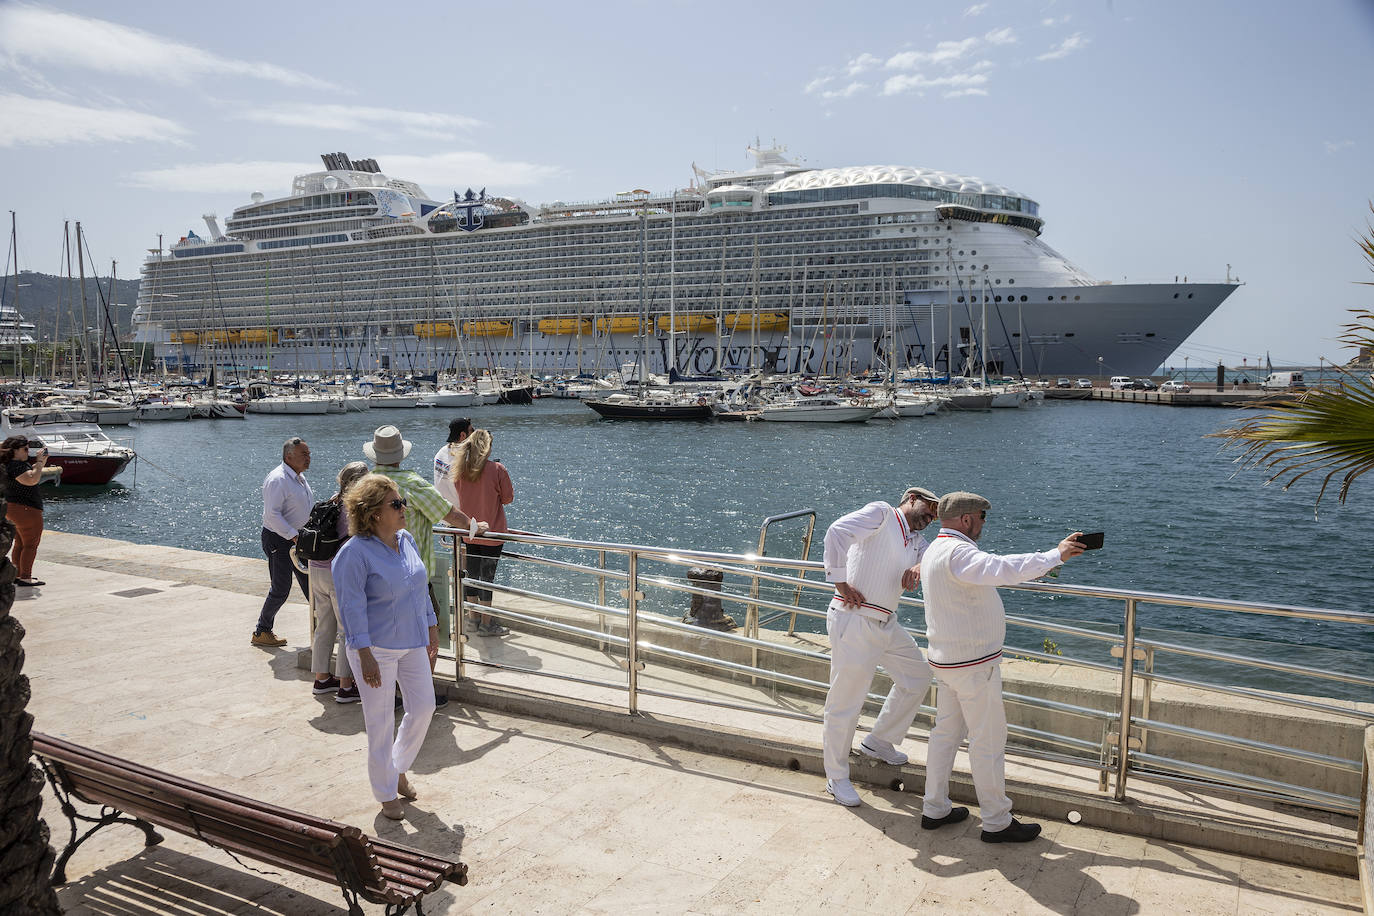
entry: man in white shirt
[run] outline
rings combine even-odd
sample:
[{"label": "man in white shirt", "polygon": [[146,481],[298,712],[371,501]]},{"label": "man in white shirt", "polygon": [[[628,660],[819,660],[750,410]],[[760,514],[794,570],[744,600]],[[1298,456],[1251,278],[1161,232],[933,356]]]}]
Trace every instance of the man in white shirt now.
[{"label": "man in white shirt", "polygon": [[[462,417],[450,421],[447,441],[433,457],[433,485],[454,509],[459,508],[459,498],[453,478],[453,460],[452,447],[466,439],[474,431],[470,418]],[[449,586],[452,574],[452,551],[436,549],[434,553],[435,567],[431,585],[435,597],[440,606],[448,609],[453,604]],[[440,646],[446,649],[451,646],[450,617],[447,612],[440,616]]]},{"label": "man in white shirt", "polygon": [[982,552],[976,545],[985,524],[989,501],[973,493],[957,492],[944,495],[937,506],[942,530],[924,556],[921,565],[930,661],[939,687],[936,720],[929,738],[922,827],[930,830],[966,819],[968,808],[952,806],[947,794],[956,750],[967,735],[969,760],[982,817],[982,842],[1028,842],[1040,834],[1040,824],[1020,823],[1011,816],[1012,803],[1004,791],[1006,723],[1001,691],[1000,664],[1007,620],[996,588],[1034,580],[1084,550],[1075,531],[1053,549],[1038,553],[999,555]]},{"label": "man in white shirt", "polygon": [[893,765],[904,765],[909,757],[894,746],[903,740],[929,686],[932,671],[913,639],[898,620],[897,605],[903,591],[914,588],[920,576],[920,559],[928,544],[918,533],[934,519],[938,501],[934,493],[921,487],[908,488],[897,507],[877,500],[837,520],[826,530],[824,554],[825,576],[837,588],[827,613],[827,630],[832,644],[830,684],[824,709],[824,758],[828,791],[840,804],[855,807],[862,803],[849,778],[849,757],[855,729],[877,666],[882,665],[894,683],[870,734],[861,742],[860,752]]},{"label": "man in white shirt", "polygon": [[293,573],[308,602],[309,598],[308,574],[297,568],[292,560],[290,552],[300,529],[308,519],[314,502],[311,489],[303,475],[310,465],[311,455],[308,445],[300,437],[292,437],[283,444],[282,463],[267,475],[262,486],[263,504],[261,545],[269,564],[270,587],[251,639],[253,645],[264,647],[284,647],[287,641],[276,636],[273,629],[276,614],[288,598]]}]

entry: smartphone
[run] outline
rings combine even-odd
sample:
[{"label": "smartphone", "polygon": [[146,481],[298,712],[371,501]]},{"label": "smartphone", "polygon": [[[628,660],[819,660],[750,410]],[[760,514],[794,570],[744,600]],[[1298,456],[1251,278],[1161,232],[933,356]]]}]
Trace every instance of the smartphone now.
[{"label": "smartphone", "polygon": [[1080,534],[1077,540],[1083,546],[1085,550],[1092,550],[1101,549],[1104,544],[1104,531]]}]

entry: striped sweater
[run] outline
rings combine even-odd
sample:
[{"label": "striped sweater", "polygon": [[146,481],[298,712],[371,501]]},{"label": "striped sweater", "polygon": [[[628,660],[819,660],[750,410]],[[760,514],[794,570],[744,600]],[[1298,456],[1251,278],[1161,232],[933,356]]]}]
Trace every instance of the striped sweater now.
[{"label": "striped sweater", "polygon": [[964,668],[993,662],[1001,658],[1006,626],[1005,611],[995,586],[1016,584],[1038,578],[1062,562],[1059,550],[1013,555],[996,555],[981,551],[971,539],[958,531],[942,530],[922,559],[922,585],[925,602],[929,663],[936,669]]},{"label": "striped sweater", "polygon": [[[899,510],[884,502],[876,501],[840,518],[828,528],[825,538],[824,559],[827,581],[847,583],[865,596],[865,603],[857,611],[864,616],[886,621],[895,613],[902,590],[901,580],[905,570],[917,564],[928,545],[924,538],[909,528],[906,520]],[[831,604],[832,608],[854,611],[853,605],[842,605],[838,597]]]}]

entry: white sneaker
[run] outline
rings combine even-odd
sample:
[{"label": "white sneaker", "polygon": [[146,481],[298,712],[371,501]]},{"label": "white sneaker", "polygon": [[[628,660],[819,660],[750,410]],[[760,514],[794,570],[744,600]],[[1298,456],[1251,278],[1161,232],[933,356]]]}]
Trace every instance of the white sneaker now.
[{"label": "white sneaker", "polygon": [[907,754],[899,750],[891,743],[874,738],[870,735],[861,742],[859,750],[865,756],[877,759],[894,766],[902,766],[908,763],[909,758]]},{"label": "white sneaker", "polygon": [[857,807],[862,804],[861,800],[849,779],[827,780],[826,789],[839,804],[849,807]]}]

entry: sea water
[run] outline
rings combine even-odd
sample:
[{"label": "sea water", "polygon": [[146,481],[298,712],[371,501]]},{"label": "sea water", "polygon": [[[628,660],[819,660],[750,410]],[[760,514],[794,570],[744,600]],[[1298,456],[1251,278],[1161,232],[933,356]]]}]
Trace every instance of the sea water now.
[{"label": "sea water", "polygon": [[[1307,480],[1289,490],[1264,485],[1264,473],[1243,470],[1210,434],[1254,415],[1245,411],[1053,400],[1026,408],[852,424],[605,421],[575,400],[542,400],[529,407],[495,406],[460,410],[394,409],[324,416],[250,416],[244,421],[153,422],[126,428],[141,458],[108,488],[59,487],[49,494],[45,522],[50,529],[253,557],[260,556],[261,480],[278,463],[283,440],[300,435],[312,446],[311,481],[318,499],[330,495],[338,468],[359,459],[376,426],[395,424],[414,447],[405,465],[427,476],[452,416],[465,415],[494,434],[493,456],[508,467],[516,499],[506,510],[511,527],[573,538],[742,553],[755,550],[765,517],[814,508],[818,522],[810,558],[820,560],[825,526],[873,499],[896,503],[907,486],[978,492],[992,502],[980,546],[1003,553],[1050,549],[1070,531],[1106,531],[1106,547],[1066,563],[1057,582],[1369,613],[1374,549],[1374,475],[1356,482],[1346,505],[1338,504],[1334,482],[1314,516],[1317,483]],[[1138,619],[1144,637],[1291,663],[1324,665],[1367,674],[1374,669],[1374,628],[1142,603]],[[1003,592],[1009,611],[1113,633],[1120,630],[1123,602]],[[1103,646],[1010,628],[1008,644],[1078,653],[1108,663]],[[1373,701],[1370,690],[1327,682],[1295,686],[1281,676],[1259,675],[1261,685]],[[784,557],[800,554],[800,521],[770,531],[768,553]],[[539,573],[505,561],[499,576],[527,587],[548,583]],[[669,593],[653,609],[681,614],[687,596]],[[1195,674],[1208,664],[1176,660],[1172,673]],[[924,624],[919,608],[903,614],[911,626]],[[1222,678],[1255,684],[1251,675],[1238,671]],[[820,622],[801,618],[800,629],[816,629]]]}]

